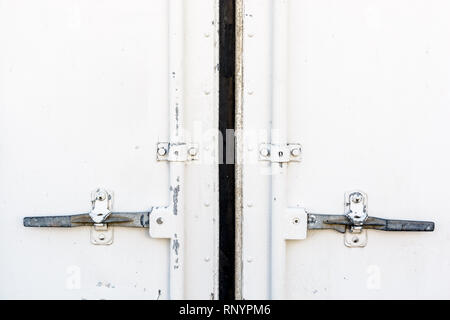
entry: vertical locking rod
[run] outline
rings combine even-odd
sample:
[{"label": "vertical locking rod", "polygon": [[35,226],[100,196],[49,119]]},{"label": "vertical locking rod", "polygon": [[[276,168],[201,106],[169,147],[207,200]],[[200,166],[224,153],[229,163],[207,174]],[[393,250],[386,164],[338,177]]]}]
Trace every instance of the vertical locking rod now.
[{"label": "vertical locking rod", "polygon": [[[272,83],[273,90],[272,95],[272,122],[271,141],[272,145],[287,145],[287,98],[288,58],[287,54],[288,36],[288,0],[273,0],[273,19],[272,72],[273,76]],[[286,193],[286,186],[287,162],[272,162],[272,176],[271,233],[271,243],[270,266],[271,273],[270,282],[270,299],[283,299],[285,294],[286,241],[284,230],[284,217],[287,206]],[[283,154],[278,156],[282,158]]]},{"label": "vertical locking rod", "polygon": [[[169,0],[168,4],[169,26],[169,113],[170,123],[169,127],[170,133],[169,139],[171,144],[184,143],[183,130],[184,132],[184,78],[183,73],[184,65],[184,0]],[[179,300],[184,298],[184,254],[185,250],[184,233],[184,176],[185,162],[169,162],[170,177],[169,188],[170,192],[169,199],[175,222],[174,233],[170,240],[169,299]]]}]

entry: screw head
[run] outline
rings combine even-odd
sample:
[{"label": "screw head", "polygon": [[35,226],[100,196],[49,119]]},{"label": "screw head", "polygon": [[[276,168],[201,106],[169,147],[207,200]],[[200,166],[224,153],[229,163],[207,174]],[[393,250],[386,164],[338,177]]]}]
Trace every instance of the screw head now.
[{"label": "screw head", "polygon": [[165,147],[159,147],[157,151],[158,155],[161,156],[165,156],[167,153],[167,151]]},{"label": "screw head", "polygon": [[196,156],[198,152],[197,149],[198,148],[192,147],[190,148],[189,148],[188,152],[190,156]]},{"label": "screw head", "polygon": [[292,222],[294,222],[292,223],[296,225],[300,223],[300,219],[297,217],[295,218],[294,218]]},{"label": "screw head", "polygon": [[100,238],[98,239],[102,241],[105,240],[105,235],[103,234],[99,234],[98,238]]},{"label": "screw head", "polygon": [[270,150],[267,148],[263,148],[260,150],[260,154],[264,157],[268,157],[270,154]]},{"label": "screw head", "polygon": [[300,156],[301,150],[299,148],[295,148],[291,150],[291,155],[295,157],[296,157]]},{"label": "screw head", "polygon": [[162,217],[158,217],[160,218],[157,218],[156,222],[158,222],[156,223],[160,225],[163,224],[163,221]]}]

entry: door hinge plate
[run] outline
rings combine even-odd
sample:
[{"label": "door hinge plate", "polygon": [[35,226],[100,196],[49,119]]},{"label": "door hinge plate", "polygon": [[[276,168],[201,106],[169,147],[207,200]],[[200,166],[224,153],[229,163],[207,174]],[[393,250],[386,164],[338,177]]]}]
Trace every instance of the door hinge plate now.
[{"label": "door hinge plate", "polygon": [[156,152],[158,161],[181,162],[197,160],[199,159],[199,148],[197,144],[177,143],[161,142],[157,144],[157,148]]},{"label": "door hinge plate", "polygon": [[264,161],[268,161],[278,163],[285,163],[293,161],[297,162],[301,161],[302,148],[300,144],[296,143],[290,143],[283,145],[278,145],[265,143],[261,143],[259,147],[259,160]]}]

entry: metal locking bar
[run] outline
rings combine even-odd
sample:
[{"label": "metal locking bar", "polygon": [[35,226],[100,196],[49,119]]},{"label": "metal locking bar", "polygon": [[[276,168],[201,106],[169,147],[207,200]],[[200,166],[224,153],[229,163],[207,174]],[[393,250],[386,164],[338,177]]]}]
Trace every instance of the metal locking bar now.
[{"label": "metal locking bar", "polygon": [[92,194],[91,200],[92,206],[91,212],[83,214],[63,216],[51,216],[25,217],[23,223],[25,227],[57,227],[68,228],[86,226],[92,226],[90,235],[92,243],[98,245],[108,245],[113,243],[113,231],[112,226],[140,228],[149,228],[149,216],[152,210],[146,212],[124,213],[118,213],[112,212],[112,206],[113,196],[112,192],[102,189],[96,189]]},{"label": "metal locking bar", "polygon": [[[24,218],[23,223],[25,227],[54,227],[69,228],[87,226],[93,226],[97,223],[92,220],[89,213],[84,214],[63,216],[48,216],[26,217]],[[108,218],[103,223],[107,225],[124,227],[141,228],[149,228],[149,216],[151,212],[123,213],[116,213],[112,212]]]},{"label": "metal locking bar", "polygon": [[368,197],[363,191],[354,191],[346,194],[345,199],[345,215],[339,215],[320,214],[310,213],[307,214],[307,230],[314,230],[331,229],[345,234],[345,245],[349,247],[364,247],[367,243],[367,234],[366,230],[371,229],[385,231],[403,231],[430,232],[434,231],[435,226],[434,222],[426,221],[401,220],[393,219],[386,219],[369,216],[367,206]]}]

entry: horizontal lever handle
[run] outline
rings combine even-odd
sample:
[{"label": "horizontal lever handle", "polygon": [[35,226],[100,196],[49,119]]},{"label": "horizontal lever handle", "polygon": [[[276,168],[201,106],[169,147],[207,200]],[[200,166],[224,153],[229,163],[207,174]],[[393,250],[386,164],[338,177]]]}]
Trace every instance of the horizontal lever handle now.
[{"label": "horizontal lever handle", "polygon": [[[92,226],[96,223],[92,219],[89,214],[78,214],[80,215],[58,216],[24,217],[23,223],[25,227],[61,227],[65,228],[85,226]],[[111,213],[102,224],[112,225],[124,227],[140,227],[145,228],[149,227],[149,216],[150,212],[143,212],[139,213]]]},{"label": "horizontal lever handle", "polygon": [[25,217],[23,220],[23,225],[26,227],[64,227],[68,228],[73,226],[72,225],[71,218],[74,216],[47,216],[45,217]]},{"label": "horizontal lever handle", "polygon": [[370,223],[373,219],[374,225],[373,229],[381,230],[386,231],[417,231],[430,232],[434,231],[435,226],[434,222],[424,221],[395,220],[387,219],[375,218],[369,217],[366,223],[368,228],[370,227]]},{"label": "horizontal lever handle", "polygon": [[[372,229],[386,231],[419,231],[430,232],[434,231],[435,226],[434,222],[424,221],[397,220],[385,219],[374,217],[369,217],[363,222],[362,227],[365,229]],[[347,227],[353,226],[351,220],[345,215],[335,215],[311,214],[308,214],[308,229],[312,230],[317,229],[331,229],[343,233],[345,233]]]}]

